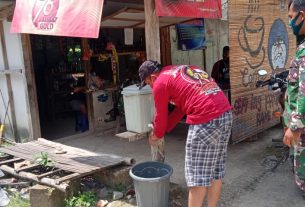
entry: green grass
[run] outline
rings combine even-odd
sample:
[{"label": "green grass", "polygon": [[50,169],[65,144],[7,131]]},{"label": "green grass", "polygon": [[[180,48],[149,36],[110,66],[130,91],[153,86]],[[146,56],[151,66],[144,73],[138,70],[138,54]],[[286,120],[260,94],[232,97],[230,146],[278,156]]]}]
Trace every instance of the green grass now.
[{"label": "green grass", "polygon": [[89,207],[96,206],[98,199],[95,193],[91,192],[82,192],[84,193],[80,193],[76,196],[73,196],[65,200],[65,207]]},{"label": "green grass", "polygon": [[120,183],[121,184],[117,184],[114,186],[114,190],[120,192],[126,192],[127,191],[127,187]]},{"label": "green grass", "polygon": [[18,195],[16,194],[11,196],[10,197],[10,202],[8,206],[6,207],[30,207],[30,205],[29,201],[25,200]]}]

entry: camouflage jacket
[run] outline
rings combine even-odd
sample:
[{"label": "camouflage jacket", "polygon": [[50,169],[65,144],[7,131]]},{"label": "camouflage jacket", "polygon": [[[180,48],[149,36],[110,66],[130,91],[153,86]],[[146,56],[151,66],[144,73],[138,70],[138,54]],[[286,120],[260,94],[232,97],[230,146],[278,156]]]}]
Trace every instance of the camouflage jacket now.
[{"label": "camouflage jacket", "polygon": [[285,106],[284,119],[286,126],[293,130],[302,129],[305,127],[305,42],[304,42],[298,46],[295,56],[291,62],[289,74],[287,78],[288,82],[288,85],[285,97]]}]

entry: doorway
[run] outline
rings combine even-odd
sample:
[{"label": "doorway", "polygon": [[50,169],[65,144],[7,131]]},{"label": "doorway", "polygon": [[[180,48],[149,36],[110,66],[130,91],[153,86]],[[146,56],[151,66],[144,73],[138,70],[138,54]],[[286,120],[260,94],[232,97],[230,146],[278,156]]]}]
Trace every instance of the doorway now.
[{"label": "doorway", "polygon": [[71,38],[50,36],[34,35],[30,35],[34,70],[36,83],[38,104],[39,108],[39,115],[41,126],[41,131],[42,137],[51,140],[74,135],[88,130],[89,128],[86,103],[86,95],[83,89],[85,86],[84,69],[81,56],[82,55],[81,42],[81,38]]}]

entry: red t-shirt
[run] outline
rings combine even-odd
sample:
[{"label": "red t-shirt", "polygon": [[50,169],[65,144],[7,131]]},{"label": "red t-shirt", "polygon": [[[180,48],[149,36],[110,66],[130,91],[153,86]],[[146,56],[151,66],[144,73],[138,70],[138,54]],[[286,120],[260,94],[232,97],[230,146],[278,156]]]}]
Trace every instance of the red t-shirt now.
[{"label": "red t-shirt", "polygon": [[[194,125],[206,123],[218,117],[227,111],[231,109],[229,102],[221,90],[211,77],[209,77],[207,73],[197,66],[180,65],[178,66],[170,66],[164,67],[153,85],[153,93],[156,109],[154,123],[154,134],[159,138],[164,137],[165,133],[171,131],[175,126],[183,117],[184,115],[188,115],[186,122],[191,125]],[[168,103],[174,104],[176,106],[173,112],[168,115]]]}]

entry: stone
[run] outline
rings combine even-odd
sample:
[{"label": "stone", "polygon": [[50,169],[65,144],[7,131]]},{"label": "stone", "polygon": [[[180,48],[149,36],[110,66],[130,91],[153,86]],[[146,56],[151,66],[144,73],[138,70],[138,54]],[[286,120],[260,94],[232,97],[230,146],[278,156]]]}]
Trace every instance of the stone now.
[{"label": "stone", "polygon": [[132,188],[131,188],[128,190],[127,191],[125,194],[125,196],[131,195],[129,196],[135,196],[135,190]]},{"label": "stone", "polygon": [[3,171],[1,169],[0,171],[0,177],[4,177],[5,175]]},{"label": "stone", "polygon": [[113,193],[113,200],[119,200],[123,198],[124,196],[125,195],[121,192],[115,191]]},{"label": "stone", "polygon": [[10,200],[6,191],[1,188],[0,189],[0,206],[7,206],[9,204]]},{"label": "stone", "polygon": [[129,166],[116,166],[118,167],[114,167],[107,169],[95,174],[96,179],[97,179],[102,183],[105,185],[115,189],[115,187],[119,185],[128,186],[132,184],[133,183],[131,178],[129,175],[129,170],[132,168]]},{"label": "stone", "polygon": [[134,197],[128,200],[129,204],[136,206],[137,204],[136,198]]},{"label": "stone", "polygon": [[49,187],[41,185],[36,185],[30,188],[30,201],[31,207],[64,207],[65,205],[64,206],[65,193],[62,192],[54,188]]},{"label": "stone", "polygon": [[17,193],[19,191],[15,188],[10,188],[9,191],[13,193]]},{"label": "stone", "polygon": [[106,206],[109,207],[135,207],[135,206],[125,202],[121,201],[115,201],[110,203]]},{"label": "stone", "polygon": [[109,194],[109,190],[105,187],[103,187],[103,188],[98,190],[97,193],[99,199],[103,199],[108,198]]},{"label": "stone", "polygon": [[21,194],[24,194],[29,193],[29,188],[22,188],[20,191]]},{"label": "stone", "polygon": [[97,205],[96,207],[104,207],[108,205],[110,203],[106,200],[100,200]]},{"label": "stone", "polygon": [[29,188],[22,188],[20,191],[20,196],[24,199],[29,200],[30,196],[29,198]]}]

